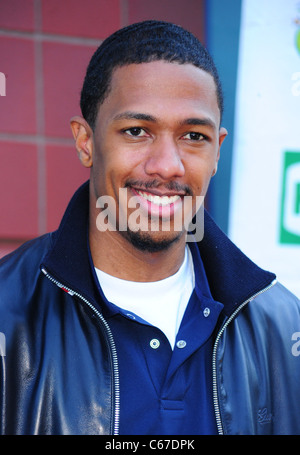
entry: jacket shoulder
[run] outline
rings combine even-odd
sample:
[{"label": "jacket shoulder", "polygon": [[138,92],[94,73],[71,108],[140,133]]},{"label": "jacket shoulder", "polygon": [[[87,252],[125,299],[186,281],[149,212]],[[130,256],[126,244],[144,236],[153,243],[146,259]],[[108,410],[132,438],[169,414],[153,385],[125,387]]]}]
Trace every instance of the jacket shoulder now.
[{"label": "jacket shoulder", "polygon": [[250,340],[262,349],[266,349],[266,352],[276,352],[275,357],[284,359],[286,361],[292,360],[290,354],[292,336],[295,332],[299,332],[300,328],[300,300],[292,293],[280,283],[276,282],[271,288],[253,298],[237,316],[233,325],[233,329],[238,329],[246,337],[250,345]]},{"label": "jacket shoulder", "polygon": [[288,326],[292,327],[299,324],[300,308],[300,299],[291,292],[279,282],[276,282],[270,289],[254,298],[249,304],[251,311],[255,313],[259,317],[267,318],[270,323],[272,322],[276,325],[282,326],[285,330]]},{"label": "jacket shoulder", "polygon": [[25,243],[17,249],[0,260],[0,310],[10,302],[11,304],[25,298],[26,295],[31,294],[40,275],[40,264],[51,246],[52,242],[52,234],[49,233]]},{"label": "jacket shoulder", "polygon": [[8,267],[15,262],[17,262],[21,259],[32,259],[37,258],[42,259],[45,254],[51,246],[52,238],[52,233],[48,233],[34,239],[28,241],[23,244],[15,250],[1,258],[0,261],[0,273]]},{"label": "jacket shoulder", "polygon": [[[300,418],[298,410],[298,405],[300,398],[299,380],[300,374],[300,362],[295,335],[300,333],[300,300],[281,284],[277,282],[270,288],[259,294],[249,302],[243,308],[228,326],[219,345],[218,364],[220,371],[219,387],[221,392],[221,411],[227,434],[298,434],[300,426]],[[236,420],[233,416],[240,416]]]}]

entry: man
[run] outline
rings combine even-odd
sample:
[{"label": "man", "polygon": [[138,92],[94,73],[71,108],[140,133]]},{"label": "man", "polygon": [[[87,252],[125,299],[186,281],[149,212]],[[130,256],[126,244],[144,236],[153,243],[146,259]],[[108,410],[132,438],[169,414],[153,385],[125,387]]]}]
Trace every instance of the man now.
[{"label": "man", "polygon": [[78,190],[70,202],[58,231],[27,243],[1,261],[0,330],[5,336],[6,355],[1,358],[1,430],[3,434],[265,434],[300,434],[300,419],[298,410],[300,361],[292,351],[292,336],[299,331],[299,301],[276,281],[275,275],[259,268],[240,252],[205,213],[204,238],[199,240],[199,222],[193,237],[187,231],[189,223],[198,216],[198,210],[212,177],[216,172],[222,143],[227,133],[221,124],[223,102],[221,87],[215,67],[208,53],[194,36],[177,26],[163,22],[147,21],[120,30],[106,40],[95,53],[88,67],[81,98],[82,117],[73,117],[71,125],[80,160],[90,171],[90,180]]}]

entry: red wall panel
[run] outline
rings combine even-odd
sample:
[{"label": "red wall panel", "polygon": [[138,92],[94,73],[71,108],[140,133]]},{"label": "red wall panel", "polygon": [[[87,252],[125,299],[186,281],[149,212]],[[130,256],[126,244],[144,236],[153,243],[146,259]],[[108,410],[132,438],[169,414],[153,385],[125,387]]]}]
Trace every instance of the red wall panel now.
[{"label": "red wall panel", "polygon": [[46,136],[71,138],[70,122],[70,118],[75,115],[81,115],[79,104],[80,98],[80,93],[87,65],[96,47],[82,46],[73,44],[46,42],[43,46],[43,68],[45,119],[45,132]]},{"label": "red wall panel", "polygon": [[23,0],[0,0],[0,28],[16,30],[23,31],[34,31],[35,26],[34,19],[35,12],[34,9],[34,0],[26,0],[26,5],[24,5],[25,1]]},{"label": "red wall panel", "polygon": [[120,4],[119,0],[86,0],[82,1],[70,0],[42,0],[43,32],[64,35],[82,37],[99,38],[103,39],[112,33],[120,27]]},{"label": "red wall panel", "polygon": [[53,145],[49,145],[46,149],[47,190],[47,231],[51,231],[57,229],[58,226],[68,203],[74,192],[80,185],[80,184],[89,179],[89,170],[82,166],[77,155],[75,147],[71,146]]},{"label": "red wall panel", "polygon": [[0,97],[0,132],[23,133],[34,134],[36,131],[36,105],[34,44],[32,40],[6,36],[0,36],[0,64],[1,66],[0,71],[6,75],[6,96]]},{"label": "red wall panel", "polygon": [[1,175],[0,184],[1,205],[0,228],[0,237],[5,238],[25,239],[38,235],[38,206],[37,163],[37,151],[35,145],[9,142],[2,142],[0,150]]}]

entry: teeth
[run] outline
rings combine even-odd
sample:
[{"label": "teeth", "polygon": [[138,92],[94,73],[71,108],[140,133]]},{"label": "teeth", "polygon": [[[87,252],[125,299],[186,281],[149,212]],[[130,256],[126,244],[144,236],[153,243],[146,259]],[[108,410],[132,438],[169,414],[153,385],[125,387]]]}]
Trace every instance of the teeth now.
[{"label": "teeth", "polygon": [[137,193],[148,201],[157,205],[166,206],[176,202],[180,197],[179,195],[169,196],[162,196],[154,195],[140,191],[137,190]]}]

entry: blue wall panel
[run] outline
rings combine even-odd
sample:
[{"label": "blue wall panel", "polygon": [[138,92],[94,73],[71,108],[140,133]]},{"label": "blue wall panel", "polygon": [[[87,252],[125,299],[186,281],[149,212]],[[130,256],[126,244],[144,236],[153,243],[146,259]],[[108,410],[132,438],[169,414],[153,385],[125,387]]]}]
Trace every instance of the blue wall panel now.
[{"label": "blue wall panel", "polygon": [[209,211],[219,226],[227,233],[228,231],[229,203],[232,156],[233,145],[234,113],[236,88],[238,57],[241,8],[242,0],[206,0],[205,6],[206,16],[206,45],[213,57],[219,72],[223,87],[225,105],[222,126],[226,127],[229,133],[222,146],[221,151],[221,155],[218,172],[211,182],[210,189],[208,195],[208,207]]}]

